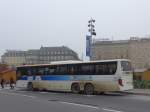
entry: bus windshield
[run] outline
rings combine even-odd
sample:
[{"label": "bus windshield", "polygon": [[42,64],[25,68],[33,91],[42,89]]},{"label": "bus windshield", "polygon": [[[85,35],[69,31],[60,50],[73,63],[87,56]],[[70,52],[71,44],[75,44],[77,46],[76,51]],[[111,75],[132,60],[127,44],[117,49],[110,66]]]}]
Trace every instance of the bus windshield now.
[{"label": "bus windshield", "polygon": [[123,71],[131,71],[131,63],[127,61],[121,61],[121,67]]}]

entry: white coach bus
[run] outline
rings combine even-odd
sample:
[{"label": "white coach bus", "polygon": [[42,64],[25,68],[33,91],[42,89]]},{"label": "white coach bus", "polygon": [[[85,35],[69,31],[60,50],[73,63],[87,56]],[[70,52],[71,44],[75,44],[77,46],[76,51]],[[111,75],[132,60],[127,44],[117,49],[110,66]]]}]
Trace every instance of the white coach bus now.
[{"label": "white coach bus", "polygon": [[82,91],[86,94],[92,94],[95,92],[103,92],[118,91],[122,91],[126,90],[133,89],[133,77],[130,60],[124,59],[112,59],[114,60],[109,60],[91,61],[87,62],[79,61],[67,61],[48,64],[32,65],[26,65],[17,67],[17,87],[21,87],[26,88],[29,90],[43,90],[62,91],[71,91],[74,93],[78,93]]}]

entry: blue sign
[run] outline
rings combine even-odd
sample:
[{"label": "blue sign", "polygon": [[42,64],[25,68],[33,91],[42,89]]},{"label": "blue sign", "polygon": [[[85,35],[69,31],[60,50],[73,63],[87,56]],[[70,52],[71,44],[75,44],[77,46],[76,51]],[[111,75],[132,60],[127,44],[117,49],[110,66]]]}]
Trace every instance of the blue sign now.
[{"label": "blue sign", "polygon": [[86,38],[86,56],[92,57],[91,56],[91,48],[92,40],[92,36],[87,35]]}]

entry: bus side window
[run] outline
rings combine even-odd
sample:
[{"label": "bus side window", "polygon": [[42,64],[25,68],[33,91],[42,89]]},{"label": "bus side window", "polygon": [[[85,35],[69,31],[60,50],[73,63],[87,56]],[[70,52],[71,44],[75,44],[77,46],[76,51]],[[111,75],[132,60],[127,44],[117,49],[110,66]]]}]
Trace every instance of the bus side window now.
[{"label": "bus side window", "polygon": [[62,75],[67,75],[67,65],[62,65],[60,66],[59,67],[59,71],[58,69],[59,73],[57,74]]},{"label": "bus side window", "polygon": [[56,71],[56,66],[50,66],[49,69],[49,75],[55,75]]},{"label": "bus side window", "polygon": [[36,75],[37,73],[36,69],[34,68],[32,68],[32,75]]},{"label": "bus side window", "polygon": [[44,75],[49,75],[49,69],[50,68],[46,67],[44,69]]},{"label": "bus side window", "polygon": [[111,75],[115,74],[117,68],[115,63],[112,63],[108,65],[109,73]]},{"label": "bus side window", "polygon": [[74,75],[72,74],[74,74],[74,70],[73,66],[71,67],[70,68],[70,74]]},{"label": "bus side window", "polygon": [[58,64],[55,68],[54,74],[57,75],[59,75],[59,68]]},{"label": "bus side window", "polygon": [[104,68],[106,76],[107,75],[114,75],[116,71],[117,66],[116,62],[109,62],[107,63],[106,64]]},{"label": "bus side window", "polygon": [[99,64],[100,65],[95,65],[95,74],[98,75],[104,75],[103,69],[103,65]]},{"label": "bus side window", "polygon": [[37,75],[41,75],[39,76],[44,75],[44,69],[41,67],[37,69]]},{"label": "bus side window", "polygon": [[22,69],[21,67],[20,72],[21,72],[21,76],[27,75],[27,68]]},{"label": "bus side window", "polygon": [[94,74],[94,65],[89,64],[91,65],[84,64],[82,65],[81,66],[81,74],[84,75],[90,75]]},{"label": "bus side window", "polygon": [[32,75],[32,73],[30,69],[27,71],[27,75],[30,76]]},{"label": "bus side window", "polygon": [[76,65],[68,65],[68,67],[67,74],[72,75],[76,75],[80,74],[80,65],[74,66]]},{"label": "bus side window", "polygon": [[75,67],[72,65],[68,65],[68,70],[67,71],[69,75],[74,75],[75,73]]},{"label": "bus side window", "polygon": [[20,78],[21,77],[21,73],[18,69],[16,73],[17,78]]},{"label": "bus side window", "polygon": [[98,75],[109,75],[110,74],[109,70],[108,63],[97,63],[99,64],[95,65],[95,74]]},{"label": "bus side window", "polygon": [[82,66],[81,64],[81,74],[83,75],[87,75],[88,73],[88,71],[89,69],[87,65],[83,64]]}]

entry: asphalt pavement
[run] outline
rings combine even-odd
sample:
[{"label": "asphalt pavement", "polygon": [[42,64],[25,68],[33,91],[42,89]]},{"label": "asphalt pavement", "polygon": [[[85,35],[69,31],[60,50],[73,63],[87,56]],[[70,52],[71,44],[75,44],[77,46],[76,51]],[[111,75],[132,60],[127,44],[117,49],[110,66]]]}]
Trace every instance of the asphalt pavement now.
[{"label": "asphalt pavement", "polygon": [[23,91],[17,90],[3,89],[5,90],[0,90],[0,112],[150,112],[150,98],[149,96],[135,95],[128,94],[114,93],[110,93],[103,95],[92,95],[76,94],[61,92],[37,92]]}]

